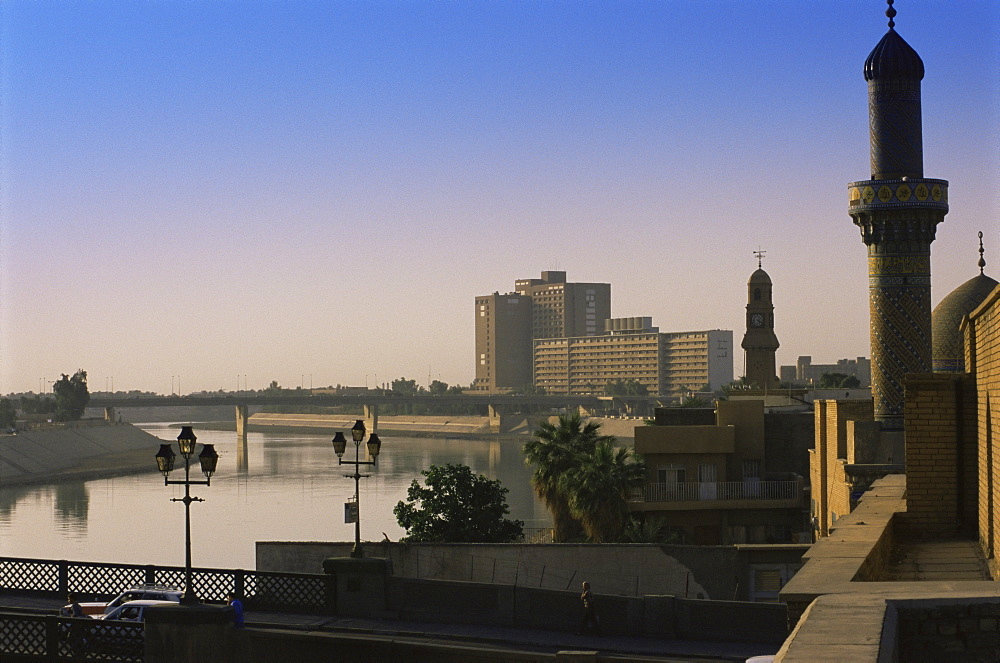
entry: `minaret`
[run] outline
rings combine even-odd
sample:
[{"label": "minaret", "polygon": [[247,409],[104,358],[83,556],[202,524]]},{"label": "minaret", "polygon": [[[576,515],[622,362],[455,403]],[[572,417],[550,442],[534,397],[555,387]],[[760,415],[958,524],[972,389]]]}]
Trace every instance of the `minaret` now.
[{"label": "minaret", "polygon": [[758,259],[758,269],[753,273],[748,281],[748,300],[746,308],[746,331],[741,345],[745,352],[745,375],[747,384],[755,384],[761,389],[777,387],[775,351],[780,347],[774,331],[774,310],[772,298],[772,283],[770,277],[762,268],[762,258],[766,252],[759,250],[753,253]]},{"label": "minaret", "polygon": [[849,183],[849,212],[868,249],[872,389],[875,418],[888,431],[903,429],[903,379],[907,373],[927,373],[931,371],[931,295],[930,248],[937,227],[947,212],[947,181],[923,178],[920,82],[924,75],[924,66],[918,54],[895,31],[893,0],[888,0],[889,30],[869,55],[863,69],[868,86],[870,131],[871,180]]}]

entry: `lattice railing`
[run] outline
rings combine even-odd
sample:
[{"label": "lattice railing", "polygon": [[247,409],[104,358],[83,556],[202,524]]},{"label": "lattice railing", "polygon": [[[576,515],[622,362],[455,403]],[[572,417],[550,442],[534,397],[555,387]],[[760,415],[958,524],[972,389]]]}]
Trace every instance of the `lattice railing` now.
[{"label": "lattice railing", "polygon": [[143,663],[145,656],[144,628],[142,624],[123,622],[105,622],[96,620],[10,613],[0,613],[0,661],[26,660],[57,661],[111,661],[127,663]]},{"label": "lattice railing", "polygon": [[[0,557],[0,592],[28,593],[63,598],[71,591],[83,599],[108,600],[131,586],[150,584],[182,588],[185,584],[185,573],[183,567],[165,567],[146,565],[112,564]],[[332,577],[324,574],[301,574],[194,568],[192,572],[192,583],[196,594],[205,602],[223,602],[230,591],[242,597],[248,609],[259,610],[318,613],[332,612],[335,601]]]},{"label": "lattice railing", "polygon": [[8,591],[23,592],[58,592],[60,588],[60,566],[58,562],[47,560],[12,558],[0,558],[0,586]]}]

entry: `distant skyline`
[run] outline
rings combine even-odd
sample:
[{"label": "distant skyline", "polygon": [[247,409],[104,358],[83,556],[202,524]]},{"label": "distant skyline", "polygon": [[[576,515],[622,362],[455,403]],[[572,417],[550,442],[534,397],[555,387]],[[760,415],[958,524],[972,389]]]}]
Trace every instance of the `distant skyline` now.
[{"label": "distant skyline", "polygon": [[[847,212],[847,183],[869,178],[867,92],[862,73],[864,59],[886,31],[885,0],[773,1],[623,1],[269,2],[243,1],[144,2],[9,0],[0,11],[0,393],[38,390],[40,381],[84,368],[97,392],[113,377],[115,389],[170,393],[179,374],[184,392],[248,387],[370,385],[403,377],[468,385],[474,378],[474,296],[513,289],[514,280],[563,269],[571,282],[610,282],[613,317],[649,316],[662,331],[729,329],[742,339],[747,280],[758,264],[752,252],[760,246],[773,287],[779,366],[809,354],[816,364],[869,355],[866,251]],[[922,85],[925,176],[950,180],[950,210],[932,246],[933,304],[978,272],[978,231],[984,231],[988,275],[1000,275],[1000,3],[990,1],[896,0],[896,31],[921,55],[927,72]]]}]

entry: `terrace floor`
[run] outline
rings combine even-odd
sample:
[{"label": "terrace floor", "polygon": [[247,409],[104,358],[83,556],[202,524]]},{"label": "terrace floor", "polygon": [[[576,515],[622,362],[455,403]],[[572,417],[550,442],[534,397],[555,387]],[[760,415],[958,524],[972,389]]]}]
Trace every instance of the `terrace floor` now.
[{"label": "terrace floor", "polygon": [[884,580],[893,581],[916,581],[939,580],[947,581],[970,580],[991,580],[987,565],[977,541],[955,538],[950,540],[919,542],[898,542],[894,547],[890,564]]}]

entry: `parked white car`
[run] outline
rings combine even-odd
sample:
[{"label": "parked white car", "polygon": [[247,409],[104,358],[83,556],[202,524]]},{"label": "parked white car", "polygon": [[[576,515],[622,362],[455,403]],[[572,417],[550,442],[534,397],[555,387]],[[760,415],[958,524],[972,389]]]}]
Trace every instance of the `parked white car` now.
[{"label": "parked white car", "polygon": [[[83,602],[79,604],[85,615],[95,618],[101,618],[127,602],[142,600],[149,600],[173,602],[179,602],[184,590],[179,588],[157,585],[141,585],[128,588],[112,600],[108,602]],[[62,607],[62,614],[71,615],[70,605]]]},{"label": "parked white car", "polygon": [[147,608],[151,606],[176,604],[177,601],[143,599],[126,602],[115,608],[110,612],[96,618],[108,621],[124,621],[143,622],[145,618],[145,612]]}]

